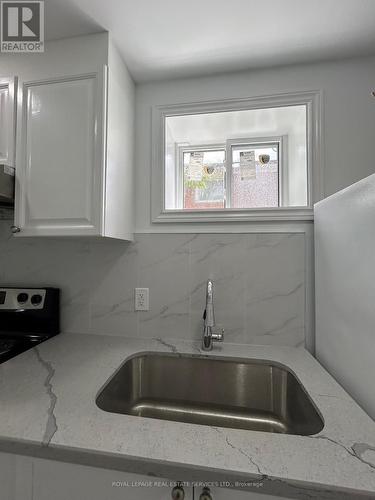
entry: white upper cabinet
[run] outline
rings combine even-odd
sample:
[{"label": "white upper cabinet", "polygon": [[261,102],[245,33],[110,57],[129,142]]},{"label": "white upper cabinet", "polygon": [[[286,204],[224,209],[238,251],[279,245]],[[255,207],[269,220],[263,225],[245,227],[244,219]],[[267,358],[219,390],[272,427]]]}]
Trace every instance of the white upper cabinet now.
[{"label": "white upper cabinet", "polygon": [[[107,44],[102,52],[106,55],[96,60],[89,45],[82,43],[86,37],[77,38],[77,48],[72,39],[55,42],[50,53],[43,56],[46,60],[43,67],[31,70],[19,78],[20,95],[18,109],[15,221],[16,236],[93,236],[131,240],[133,236],[133,204],[131,198],[133,191],[133,126],[134,86],[125,66],[104,33],[101,39]],[[88,49],[93,61],[85,56]],[[70,55],[75,48],[79,54]],[[73,62],[65,60],[71,55]]]},{"label": "white upper cabinet", "polygon": [[23,83],[22,94],[22,126],[19,162],[17,169],[18,188],[17,195],[17,221],[22,233],[37,235],[100,235],[103,229],[101,216],[103,193],[103,175],[105,171],[105,111],[104,106],[105,70],[101,73],[66,77],[41,81]]},{"label": "white upper cabinet", "polygon": [[16,101],[17,77],[11,78],[0,78],[0,164],[3,164],[14,167],[15,163],[15,145],[16,123]]}]

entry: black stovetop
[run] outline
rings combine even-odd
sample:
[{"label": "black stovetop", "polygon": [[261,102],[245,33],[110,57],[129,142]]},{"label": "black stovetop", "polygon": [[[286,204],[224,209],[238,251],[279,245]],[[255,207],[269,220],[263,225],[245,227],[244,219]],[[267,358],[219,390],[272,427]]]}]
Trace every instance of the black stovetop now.
[{"label": "black stovetop", "polygon": [[59,289],[53,288],[0,287],[0,364],[58,334],[60,330],[59,319],[59,301],[60,293]]},{"label": "black stovetop", "polygon": [[47,339],[48,337],[41,338],[23,337],[13,338],[15,337],[3,337],[0,333],[0,364],[23,352],[37,345]]}]

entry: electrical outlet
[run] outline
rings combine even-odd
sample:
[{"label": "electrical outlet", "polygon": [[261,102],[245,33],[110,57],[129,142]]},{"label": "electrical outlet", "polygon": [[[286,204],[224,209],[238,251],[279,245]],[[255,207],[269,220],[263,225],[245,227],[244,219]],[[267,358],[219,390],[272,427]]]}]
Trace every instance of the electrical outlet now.
[{"label": "electrical outlet", "polygon": [[135,310],[138,311],[148,311],[149,309],[149,288],[135,288]]}]

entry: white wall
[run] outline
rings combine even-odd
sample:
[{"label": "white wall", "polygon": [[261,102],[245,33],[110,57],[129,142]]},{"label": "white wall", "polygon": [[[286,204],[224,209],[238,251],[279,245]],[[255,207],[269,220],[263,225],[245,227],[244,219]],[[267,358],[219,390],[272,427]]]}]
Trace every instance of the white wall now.
[{"label": "white wall", "polygon": [[82,74],[93,71],[94,68],[102,69],[103,64],[106,64],[108,60],[108,33],[103,32],[98,34],[76,37],[62,40],[50,41],[45,44],[45,52],[36,54],[8,54],[0,53],[0,77],[18,76],[24,79],[35,78],[36,73],[39,78],[56,77],[73,74],[77,74],[77,67],[79,67]]},{"label": "white wall", "polygon": [[[375,122],[375,99],[369,94],[375,87],[375,56],[350,60],[284,67],[197,78],[141,84],[137,86],[136,95],[136,184],[137,188],[136,225],[136,232],[153,232],[180,231],[181,227],[165,224],[150,224],[151,128],[151,105],[181,103],[230,98],[250,97],[306,90],[323,90],[323,121],[325,170],[324,175],[324,195],[329,195],[374,172],[375,168],[373,149]],[[232,231],[251,231],[254,226],[248,225],[193,225],[185,224],[184,231],[207,231],[211,230]]]},{"label": "white wall", "polygon": [[375,174],[318,203],[315,208],[316,262],[316,350],[318,359],[370,415],[375,419],[375,399],[374,376],[375,350],[375,234],[374,216],[375,212]]}]

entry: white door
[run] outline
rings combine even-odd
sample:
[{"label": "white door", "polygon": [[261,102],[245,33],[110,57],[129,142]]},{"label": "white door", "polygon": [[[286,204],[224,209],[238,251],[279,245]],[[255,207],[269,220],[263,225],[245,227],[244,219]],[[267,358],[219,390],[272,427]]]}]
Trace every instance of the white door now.
[{"label": "white door", "polygon": [[18,236],[54,236],[97,235],[101,233],[103,198],[103,177],[105,166],[106,86],[106,69],[97,73],[37,81],[22,82],[22,104],[20,108],[21,125],[19,129],[21,136],[17,150],[15,225],[20,229]]},{"label": "white door", "polygon": [[15,165],[15,145],[16,123],[16,98],[17,78],[0,78],[0,164],[3,164],[14,167]]}]

